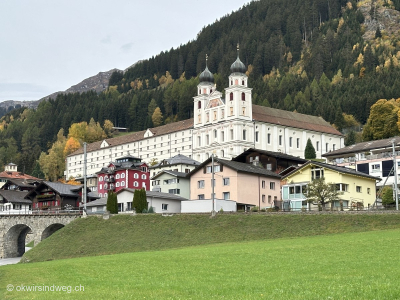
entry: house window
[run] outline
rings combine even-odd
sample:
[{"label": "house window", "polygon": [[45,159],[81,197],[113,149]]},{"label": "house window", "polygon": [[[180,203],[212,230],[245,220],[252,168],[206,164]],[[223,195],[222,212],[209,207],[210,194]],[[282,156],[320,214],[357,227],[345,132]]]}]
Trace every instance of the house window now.
[{"label": "house window", "polygon": [[199,180],[198,183],[198,188],[204,188],[204,185],[205,181],[203,180]]},{"label": "house window", "polygon": [[267,135],[267,143],[270,144],[271,142],[271,135],[269,132]]},{"label": "house window", "polygon": [[144,174],[142,174],[141,178],[145,180],[146,179],[146,175]]},{"label": "house window", "polygon": [[282,146],[282,135],[279,135],[279,146]]},{"label": "house window", "polygon": [[214,130],[214,138],[217,139],[217,130]]},{"label": "house window", "polygon": [[103,177],[101,175],[99,178],[99,182],[102,182],[103,181]]},{"label": "house window", "polygon": [[221,131],[221,140],[223,143],[224,139],[224,131]]},{"label": "house window", "polygon": [[125,181],[122,181],[121,184],[121,186],[125,186]]},{"label": "house window", "polygon": [[381,164],[373,164],[371,165],[372,169],[372,172],[380,172],[380,168],[381,170],[380,165]]},{"label": "house window", "polygon": [[242,115],[245,116],[246,114],[246,108],[244,107],[242,107]]},{"label": "house window", "polygon": [[272,199],[271,195],[268,195],[268,203],[271,204]]},{"label": "house window", "polygon": [[356,192],[361,193],[362,191],[362,187],[360,186],[356,186]]},{"label": "house window", "polygon": [[198,118],[198,123],[201,123],[201,115],[199,113]]},{"label": "house window", "polygon": [[332,146],[332,150],[335,151],[335,146],[337,145],[333,144]]},{"label": "house window", "polygon": [[297,138],[296,143],[297,143],[297,147],[299,150],[300,146],[300,138]]},{"label": "house window", "polygon": [[233,116],[233,107],[230,107],[230,115]]},{"label": "house window", "polygon": [[180,189],[169,189],[169,192],[167,193],[174,194],[180,194]]},{"label": "house window", "polygon": [[243,140],[246,140],[246,130],[243,130]]},{"label": "house window", "polygon": [[265,203],[265,195],[262,195],[262,202]]},{"label": "house window", "polygon": [[234,138],[234,133],[233,129],[230,130],[231,140],[235,139]]},{"label": "house window", "polygon": [[319,151],[319,141],[317,141],[316,144],[316,151]]},{"label": "house window", "polygon": [[265,186],[265,182],[266,181],[262,180],[262,187],[264,190]]},{"label": "house window", "polygon": [[100,191],[102,188],[103,188],[101,183],[99,186]]},{"label": "house window", "polygon": [[119,187],[120,185],[120,183],[118,181],[116,184],[116,187]]},{"label": "house window", "polygon": [[121,176],[121,178],[125,178],[125,173],[122,173]]},{"label": "house window", "polygon": [[168,209],[168,204],[166,204],[162,203],[162,209],[163,211],[167,211]]},{"label": "house window", "polygon": [[370,194],[370,188],[367,188],[367,193]]},{"label": "house window", "polygon": [[222,109],[221,112],[221,117],[223,120],[224,116],[224,109]]},{"label": "house window", "polygon": [[324,177],[324,169],[319,167],[312,167],[311,172],[312,180],[317,179]]},{"label": "house window", "polygon": [[204,200],[205,198],[204,199],[204,194],[200,194],[199,196],[198,194],[198,199],[200,200]]},{"label": "house window", "polygon": [[209,135],[206,135],[206,144],[209,145]]},{"label": "house window", "polygon": [[120,177],[120,175],[118,174],[116,174],[116,179],[119,179]]},{"label": "house window", "polygon": [[289,137],[289,147],[292,147],[292,137]]},{"label": "house window", "polygon": [[201,101],[199,101],[198,104],[198,109],[201,109]]},{"label": "house window", "polygon": [[230,178],[223,178],[223,185],[226,186],[230,184]]},{"label": "house window", "polygon": [[326,152],[328,152],[329,147],[329,143],[326,143]]},{"label": "house window", "polygon": [[242,92],[241,97],[242,101],[245,101],[245,94],[246,93]]},{"label": "house window", "polygon": [[214,117],[214,121],[218,120],[217,119],[217,111],[214,111],[214,115],[213,113]]},{"label": "house window", "polygon": [[209,113],[206,113],[206,122],[209,122]]},{"label": "house window", "polygon": [[199,135],[198,140],[198,146],[201,146],[201,137]]},{"label": "house window", "polygon": [[225,200],[229,200],[230,198],[230,192],[223,192],[223,199]]},{"label": "house window", "polygon": [[137,181],[134,182],[134,187],[138,187],[139,185]]},{"label": "house window", "polygon": [[275,190],[275,182],[270,182],[270,188],[271,190]]},{"label": "house window", "polygon": [[230,93],[230,101],[234,100],[233,99],[233,93]]},{"label": "house window", "polygon": [[139,176],[136,172],[134,175],[135,180],[136,179],[140,178],[139,177]]},{"label": "house window", "polygon": [[258,142],[259,138],[259,133],[257,130],[255,133],[255,141]]}]

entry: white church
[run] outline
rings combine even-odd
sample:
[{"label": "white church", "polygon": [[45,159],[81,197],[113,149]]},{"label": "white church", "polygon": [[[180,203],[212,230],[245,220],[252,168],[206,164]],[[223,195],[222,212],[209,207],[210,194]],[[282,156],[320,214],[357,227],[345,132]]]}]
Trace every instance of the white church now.
[{"label": "white church", "polygon": [[[181,154],[201,162],[205,160],[213,154],[221,158],[230,159],[240,154],[248,148],[253,148],[284,153],[304,158],[304,150],[308,139],[310,138],[317,153],[317,158],[321,158],[322,154],[339,149],[344,146],[344,139],[343,135],[323,119],[319,117],[271,108],[252,104],[252,89],[248,87],[248,79],[245,65],[239,60],[239,50],[237,60],[231,65],[231,73],[229,77],[229,87],[225,89],[225,99],[214,83],[214,78],[207,66],[199,77],[200,81],[194,101],[194,118],[173,123],[118,137],[92,143],[87,145],[87,174],[94,174],[112,161],[128,155],[140,158],[147,163],[154,159],[160,161]],[[83,176],[83,147],[67,157],[65,174],[66,178]]]}]

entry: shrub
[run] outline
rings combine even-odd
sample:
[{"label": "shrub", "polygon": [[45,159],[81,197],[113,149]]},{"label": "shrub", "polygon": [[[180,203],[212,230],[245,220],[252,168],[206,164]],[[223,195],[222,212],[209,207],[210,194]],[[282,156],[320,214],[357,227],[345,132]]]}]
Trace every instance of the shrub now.
[{"label": "shrub", "polygon": [[255,206],[251,208],[251,212],[258,212],[259,211],[259,207],[257,206]]},{"label": "shrub", "polygon": [[150,213],[154,213],[155,212],[153,207],[151,206],[150,206],[147,212]]},{"label": "shrub", "polygon": [[134,208],[137,214],[138,213],[142,213],[145,208],[147,213],[147,204],[146,191],[143,189],[139,189],[141,190],[136,189],[134,193],[134,197],[132,203],[132,208]]}]

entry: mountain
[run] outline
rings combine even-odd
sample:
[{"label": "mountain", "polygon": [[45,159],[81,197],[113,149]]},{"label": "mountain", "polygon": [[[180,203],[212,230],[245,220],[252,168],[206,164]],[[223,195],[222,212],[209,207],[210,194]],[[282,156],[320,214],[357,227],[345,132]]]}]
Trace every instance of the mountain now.
[{"label": "mountain", "polygon": [[79,83],[70,87],[66,90],[53,93],[47,96],[40,99],[39,101],[51,99],[56,99],[57,95],[61,94],[76,93],[81,93],[90,91],[94,91],[98,93],[105,91],[108,87],[109,80],[113,72],[117,71],[121,72],[122,71],[115,68],[105,72],[99,72],[98,74],[85,79]]},{"label": "mountain", "polygon": [[[157,107],[161,110],[164,124],[193,117],[193,96],[197,94],[198,75],[205,69],[208,54],[207,67],[213,74],[217,90],[223,93],[228,84],[231,64],[239,57],[246,66],[254,104],[319,116],[336,125],[340,131],[344,126],[343,113],[350,115],[360,123],[365,124],[370,112],[370,107],[379,99],[400,98],[400,37],[396,29],[400,1],[373,0],[369,1],[341,0],[334,1],[318,0],[265,0],[252,2],[204,27],[194,40],[177,48],[164,51],[155,56],[136,63],[124,71],[112,70],[92,80],[86,80],[63,93],[48,96],[49,101],[42,101],[36,111],[15,110],[0,119],[0,166],[11,161],[25,168],[29,174],[42,151],[47,151],[55,141],[61,128],[66,136],[71,124],[93,119],[102,125],[106,119],[112,121],[116,126],[125,127],[132,131],[139,131],[153,126],[151,117]],[[106,78],[110,79],[109,89]],[[239,41],[239,53],[236,47]]]}]

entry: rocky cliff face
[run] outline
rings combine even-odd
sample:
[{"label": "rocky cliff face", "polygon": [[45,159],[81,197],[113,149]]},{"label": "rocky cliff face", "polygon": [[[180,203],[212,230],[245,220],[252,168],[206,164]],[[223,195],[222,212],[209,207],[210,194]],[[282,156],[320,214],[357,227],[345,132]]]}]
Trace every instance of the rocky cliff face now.
[{"label": "rocky cliff face", "polygon": [[105,72],[100,72],[96,75],[88,78],[75,85],[71,86],[70,88],[65,91],[56,92],[50,95],[40,99],[40,101],[50,99],[55,99],[58,94],[74,93],[78,92],[81,93],[89,91],[95,91],[99,93],[107,89],[110,76],[111,76],[114,71],[121,71],[117,69],[113,69]]}]

